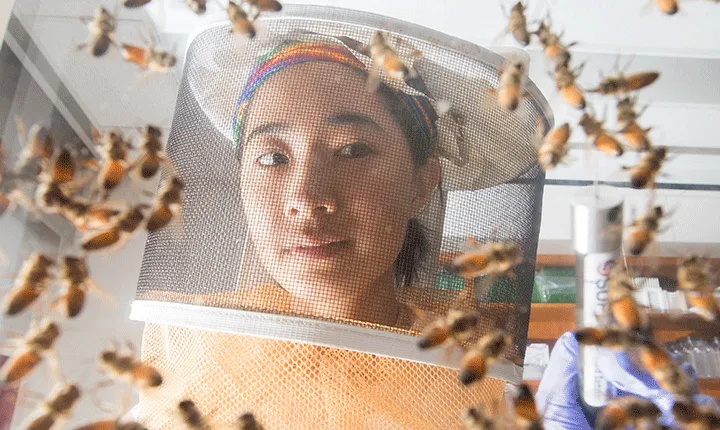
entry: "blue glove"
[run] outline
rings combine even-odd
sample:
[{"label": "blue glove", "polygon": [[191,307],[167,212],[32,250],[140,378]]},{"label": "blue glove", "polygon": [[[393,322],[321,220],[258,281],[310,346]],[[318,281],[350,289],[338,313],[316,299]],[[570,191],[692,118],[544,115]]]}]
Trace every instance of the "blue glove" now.
[{"label": "blue glove", "polygon": [[[591,430],[595,420],[595,411],[580,402],[578,375],[578,344],[573,333],[565,333],[559,338],[552,351],[551,356],[535,397],[538,409],[544,413],[545,429],[568,429]],[[617,353],[604,348],[600,348],[597,366],[609,383],[608,393],[611,397],[631,395],[652,400],[663,412],[661,423],[670,426],[674,425],[671,411],[674,401],[672,395],[661,389],[651,375],[633,365],[625,353]],[[695,395],[695,401],[700,404],[716,404],[715,400],[706,395]],[[696,374],[690,365],[683,365],[684,370],[696,381]]]}]

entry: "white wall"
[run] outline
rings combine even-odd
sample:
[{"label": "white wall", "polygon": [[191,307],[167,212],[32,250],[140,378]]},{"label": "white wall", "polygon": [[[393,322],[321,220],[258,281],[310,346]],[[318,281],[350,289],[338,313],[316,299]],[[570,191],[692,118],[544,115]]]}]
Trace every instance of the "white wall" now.
[{"label": "white wall", "polygon": [[0,5],[0,41],[4,38],[6,27],[12,11],[15,0],[4,0]]}]

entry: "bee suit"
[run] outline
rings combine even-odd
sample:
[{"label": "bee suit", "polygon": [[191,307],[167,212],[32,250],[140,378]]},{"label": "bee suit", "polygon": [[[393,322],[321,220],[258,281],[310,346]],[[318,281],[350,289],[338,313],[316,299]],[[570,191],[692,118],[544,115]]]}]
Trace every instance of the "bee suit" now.
[{"label": "bee suit", "polygon": [[[532,142],[539,123],[547,129],[553,121],[546,103],[532,83],[517,112],[501,109],[489,91],[497,81],[503,58],[479,47],[420,27],[374,15],[335,8],[294,6],[260,20],[258,36],[251,40],[234,37],[224,22],[198,30],[189,43],[183,78],[167,151],[185,185],[181,235],[159,230],[148,238],[132,318],[146,322],[141,357],[164,374],[161,388],[143,393],[137,409],[140,420],[150,428],[174,428],[180,423],[173,413],[179,400],[190,399],[218,426],[233,423],[242,412],[252,411],[265,428],[447,428],[459,425],[459,412],[470,404],[496,407],[507,382],[520,383],[534,272],[543,178]],[[458,380],[457,360],[441,350],[420,351],[416,341],[426,317],[443,315],[458,298],[465,282],[442,271],[442,263],[459,251],[468,234],[480,240],[507,240],[521,245],[525,259],[510,278],[499,279],[481,294],[471,294],[484,280],[467,283],[470,298],[462,304],[482,313],[479,335],[502,327],[514,337],[505,361],[491,369],[486,379],[465,388]],[[384,30],[404,61],[413,66],[403,79],[380,71],[376,90],[366,84],[374,66],[366,44],[377,30]]]}]

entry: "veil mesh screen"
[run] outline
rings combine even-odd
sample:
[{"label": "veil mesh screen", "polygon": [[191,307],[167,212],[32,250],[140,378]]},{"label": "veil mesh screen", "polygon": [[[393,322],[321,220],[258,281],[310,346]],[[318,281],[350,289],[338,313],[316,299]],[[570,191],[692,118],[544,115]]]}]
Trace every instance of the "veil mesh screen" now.
[{"label": "veil mesh screen", "polygon": [[[297,30],[370,40],[373,29],[312,19],[267,20],[256,42],[240,41],[222,25],[201,32],[190,45],[167,149],[175,170],[185,184],[180,228],[160,230],[148,236],[136,298],[294,316],[416,335],[421,328],[410,306],[440,315],[455,301],[466,281],[443,270],[442,263],[460,251],[468,234],[482,241],[511,241],[519,244],[525,257],[512,276],[497,278],[489,288],[484,279],[476,279],[475,307],[484,315],[479,335],[503,327],[513,336],[513,346],[506,357],[521,366],[525,347],[541,208],[543,175],[531,143],[542,115],[538,101],[526,96],[514,114],[499,107],[488,89],[497,84],[497,69],[490,62],[405,36],[424,55],[414,63],[435,100],[447,100],[463,114],[465,143],[470,163],[462,169],[433,155],[433,139],[419,139],[417,119],[392,84],[384,84],[375,92],[368,90],[366,73],[332,61],[313,61],[278,67],[260,82],[245,108],[238,146],[230,139],[236,103],[257,60],[273,49],[298,42]],[[271,428],[445,428],[457,423],[462,407],[499,398],[504,382],[490,379],[470,389],[460,386],[455,370],[364,353],[292,342],[292,326],[285,341],[162,325],[148,321],[143,342],[143,357],[166,374],[163,388],[142,398],[140,411],[147,425],[173,427],[172,402],[191,397],[221,423],[250,409]],[[437,144],[456,152],[458,143],[446,140],[447,117],[439,119]]]}]

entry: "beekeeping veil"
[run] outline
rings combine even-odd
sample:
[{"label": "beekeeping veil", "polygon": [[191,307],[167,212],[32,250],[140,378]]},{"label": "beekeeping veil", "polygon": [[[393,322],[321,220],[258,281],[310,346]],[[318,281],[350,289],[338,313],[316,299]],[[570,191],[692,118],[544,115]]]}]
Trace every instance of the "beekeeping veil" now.
[{"label": "beekeeping veil", "polygon": [[[258,37],[250,40],[230,34],[227,21],[197,30],[188,44],[185,68],[167,150],[177,172],[185,183],[181,235],[168,229],[149,235],[131,318],[146,322],[142,350],[143,359],[158,367],[165,377],[162,388],[141,395],[140,418],[151,428],[172,428],[179,425],[169,413],[181,399],[192,398],[219,426],[233,422],[243,411],[251,411],[269,428],[446,428],[458,425],[460,412],[466,405],[497,402],[507,381],[517,384],[521,379],[539,225],[543,177],[532,142],[539,125],[547,129],[552,124],[551,112],[537,89],[530,83],[519,108],[512,113],[499,106],[490,90],[496,87],[503,57],[476,46],[421,27],[374,15],[336,8],[291,6],[260,20]],[[279,75],[304,71],[301,64],[319,62],[342,64],[365,81],[371,62],[366,45],[380,29],[414,70],[404,82],[381,72],[381,92],[395,94],[382,102],[395,120],[411,118],[428,143],[423,161],[436,156],[441,167],[439,185],[397,236],[389,223],[386,235],[401,238],[385,266],[394,267],[414,235],[423,235],[425,247],[410,282],[391,281],[387,303],[370,300],[379,287],[363,257],[356,257],[351,283],[339,282],[350,297],[353,288],[366,291],[358,304],[377,307],[377,312],[345,312],[323,293],[334,287],[321,278],[294,279],[304,287],[302,294],[325,308],[296,306],[297,288],[284,285],[286,278],[309,272],[284,267],[267,267],[274,261],[260,253],[261,241],[284,233],[252,235],[273,222],[256,216],[250,226],[244,203],[287,192],[293,185],[243,190],[243,165],[257,167],[258,153],[251,163],[244,163],[248,116],[285,114],[282,122],[290,124],[308,112],[293,108],[293,87],[282,87],[282,106],[266,91],[261,104],[253,98]],[[500,327],[514,336],[507,363],[494,367],[487,380],[467,388],[459,384],[455,361],[442,351],[420,351],[416,346],[420,325],[414,307],[430,315],[443,315],[465,286],[479,291],[469,305],[482,312],[481,334]],[[372,231],[364,225],[377,225],[383,211],[369,206],[348,214],[349,200],[380,201],[383,194],[397,192],[391,183],[396,167],[377,173],[385,186],[345,194],[338,184],[369,183],[356,169],[365,158],[339,155],[313,157],[293,153],[304,138],[296,135],[271,148],[282,156],[271,155],[262,173],[266,185],[300,168],[304,160],[321,159],[332,172],[354,172],[354,179],[329,175],[334,183],[314,183],[315,188],[331,187],[341,199],[322,205],[327,221],[343,212],[357,232]],[[490,286],[452,276],[442,268],[459,250],[469,234],[480,240],[505,240],[520,244],[525,258],[512,277],[498,278]],[[299,85],[338,85],[336,66],[312,69],[328,75],[296,80]],[[360,101],[375,96],[363,85],[364,92],[337,90],[336,99],[350,98],[357,113],[368,110]],[[311,265],[318,260],[343,259],[353,241],[321,258],[307,254],[284,256]],[[387,237],[376,235],[380,255]]]}]

